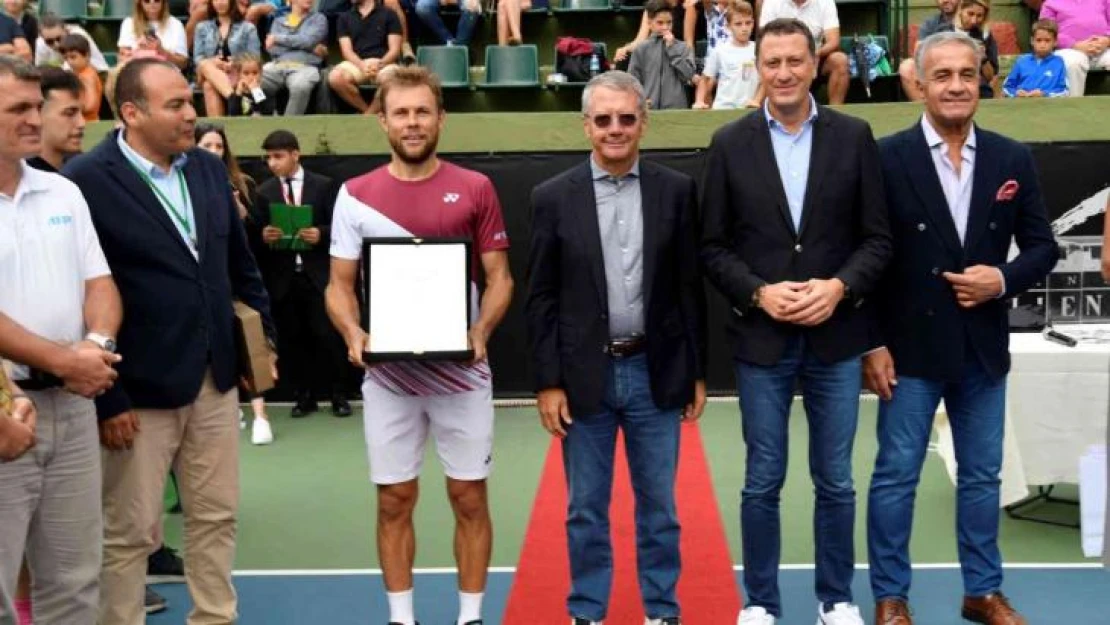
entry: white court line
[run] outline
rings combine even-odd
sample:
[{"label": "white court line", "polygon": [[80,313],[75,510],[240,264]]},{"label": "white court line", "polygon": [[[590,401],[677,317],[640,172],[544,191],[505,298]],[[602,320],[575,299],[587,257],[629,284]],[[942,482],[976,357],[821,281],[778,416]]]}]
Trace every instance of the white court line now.
[{"label": "white court line", "polygon": [[[381,569],[263,569],[261,570],[242,570],[233,572],[236,577],[271,577],[294,576],[325,577],[330,576],[374,576],[381,575]],[[1070,569],[1091,570],[1104,568],[1100,562],[1081,562],[1079,563],[1005,563],[1002,568],[1016,570],[1051,570]],[[924,563],[912,565],[914,570],[959,570],[959,563]],[[414,568],[415,575],[453,575],[457,573],[457,569],[450,567]],[[815,564],[785,564],[780,566],[781,570],[801,571],[815,570]],[[515,573],[517,567],[490,567],[489,573]],[[868,564],[857,564],[855,568],[860,571],[869,569]],[[735,565],[734,571],[744,570],[741,565]]]}]

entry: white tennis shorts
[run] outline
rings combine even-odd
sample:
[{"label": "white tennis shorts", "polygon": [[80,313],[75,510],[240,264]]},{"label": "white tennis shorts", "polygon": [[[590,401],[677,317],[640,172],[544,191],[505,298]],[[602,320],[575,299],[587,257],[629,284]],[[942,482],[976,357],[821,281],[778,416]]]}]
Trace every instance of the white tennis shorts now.
[{"label": "white tennis shorts", "polygon": [[491,387],[460,393],[429,396],[398,395],[367,378],[363,383],[364,429],[370,468],[370,480],[376,484],[396,484],[416,479],[421,472],[427,438],[430,431],[445,474],[452,479],[470,481],[487,479],[491,471],[494,412]]}]

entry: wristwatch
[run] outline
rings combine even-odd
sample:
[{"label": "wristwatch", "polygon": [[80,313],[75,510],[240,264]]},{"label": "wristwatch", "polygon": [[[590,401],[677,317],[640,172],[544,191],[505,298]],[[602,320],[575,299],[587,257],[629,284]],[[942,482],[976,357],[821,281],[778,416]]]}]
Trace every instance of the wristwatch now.
[{"label": "wristwatch", "polygon": [[94,332],[90,332],[83,338],[97,345],[103,350],[111,353],[115,353],[117,348],[115,340],[113,338],[99,334]]},{"label": "wristwatch", "polygon": [[765,285],[759,285],[753,292],[750,304],[752,308],[761,308],[761,297],[762,291]]}]

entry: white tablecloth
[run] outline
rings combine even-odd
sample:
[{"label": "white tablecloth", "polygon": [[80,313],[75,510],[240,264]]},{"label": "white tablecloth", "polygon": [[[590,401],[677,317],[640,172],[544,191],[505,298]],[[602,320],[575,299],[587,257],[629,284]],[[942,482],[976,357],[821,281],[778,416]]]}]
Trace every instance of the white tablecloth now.
[{"label": "white tablecloth", "polygon": [[[1026,497],[1030,486],[1077,483],[1079,458],[1088,446],[1107,442],[1107,425],[1110,406],[1110,324],[1077,326],[1055,326],[1057,330],[1071,335],[1085,337],[1076,347],[1067,347],[1046,340],[1038,333],[1018,333],[1011,336],[1012,369],[1008,381],[1001,505],[1008,505]],[[938,450],[954,483],[956,467],[951,432],[942,407],[937,419]]]}]

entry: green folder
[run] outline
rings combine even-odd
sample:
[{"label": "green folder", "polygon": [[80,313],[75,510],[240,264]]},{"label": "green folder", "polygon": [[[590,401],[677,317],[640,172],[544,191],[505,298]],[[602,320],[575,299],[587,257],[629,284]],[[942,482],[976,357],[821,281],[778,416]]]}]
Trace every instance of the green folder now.
[{"label": "green folder", "polygon": [[311,250],[313,246],[296,236],[300,230],[313,227],[313,207],[309,205],[291,205],[283,203],[270,203],[270,225],[281,229],[283,233],[282,238],[270,245],[274,250],[291,251],[306,251]]}]

